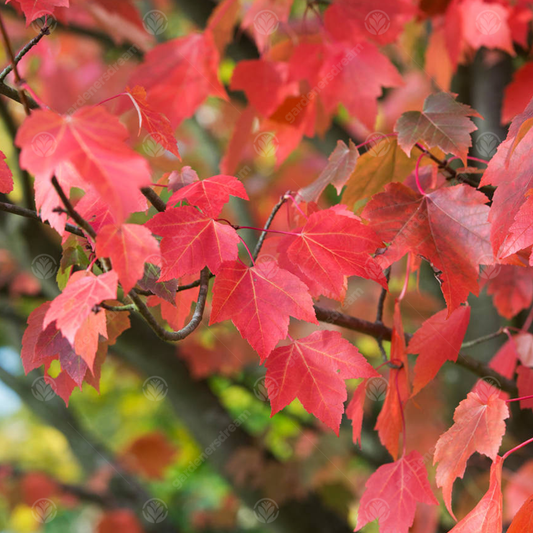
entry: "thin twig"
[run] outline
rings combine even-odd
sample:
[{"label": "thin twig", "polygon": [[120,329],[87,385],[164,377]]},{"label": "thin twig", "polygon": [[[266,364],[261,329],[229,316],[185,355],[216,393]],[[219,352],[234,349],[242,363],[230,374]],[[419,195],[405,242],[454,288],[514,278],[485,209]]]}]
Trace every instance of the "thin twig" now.
[{"label": "thin twig", "polygon": [[461,348],[468,348],[487,341],[497,337],[505,333],[504,328],[500,328],[498,331],[485,335],[473,340],[462,343]]},{"label": "thin twig", "polygon": [[[268,230],[272,223],[276,215],[279,211],[287,199],[285,195],[280,198],[279,202],[275,205],[264,227],[264,230]],[[267,234],[267,231],[263,231],[260,236],[257,243],[253,253],[252,257],[255,262],[260,252]]]},{"label": "thin twig", "polygon": [[74,208],[72,204],[67,196],[63,190],[56,177],[54,175],[51,180],[53,186],[63,203],[69,215],[78,225],[82,229],[94,240],[96,239],[96,232],[92,227]]},{"label": "thin twig", "polygon": [[[384,305],[388,290],[384,288],[382,288],[378,302],[376,321],[374,321],[378,324],[383,324],[383,319]],[[389,362],[386,352],[383,345],[383,339],[379,337],[376,339],[381,353],[383,362]],[[384,272],[388,284],[390,277],[391,267],[389,266]]]},{"label": "thin twig", "polygon": [[[44,224],[48,224],[48,222],[43,221],[40,217],[36,211],[5,202],[0,202],[0,211],[6,212],[34,220],[38,221]],[[76,226],[66,223],[66,231],[81,237],[85,237],[85,235],[81,229]]]},{"label": "thin twig", "polygon": [[[24,56],[35,46],[36,46],[43,37],[50,34],[50,28],[46,25],[41,28],[41,30],[38,35],[35,37],[24,46],[14,58],[16,66]],[[0,74],[0,82],[3,82],[4,80],[9,74],[13,69],[13,65],[11,62]]]},{"label": "thin twig", "polygon": [[[6,96],[8,98],[18,103],[22,103],[19,92],[11,87],[3,83],[0,83],[0,95]],[[40,106],[30,97],[26,95],[26,100],[30,109],[36,109]]]},{"label": "thin twig", "polygon": [[2,16],[0,14],[0,33],[1,33],[6,51],[11,62],[16,84],[17,86],[17,91],[19,95],[20,100],[25,110],[27,116],[31,113],[26,94],[21,86],[22,80],[18,71],[16,59],[14,55],[10,40],[5,27]]}]

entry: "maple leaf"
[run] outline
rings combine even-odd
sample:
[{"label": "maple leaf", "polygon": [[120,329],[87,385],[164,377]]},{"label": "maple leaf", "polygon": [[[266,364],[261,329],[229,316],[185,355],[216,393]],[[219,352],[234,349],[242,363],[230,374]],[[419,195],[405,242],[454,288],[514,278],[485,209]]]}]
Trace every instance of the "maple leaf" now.
[{"label": "maple leaf", "polygon": [[[136,515],[130,509],[118,509],[105,512],[101,518],[96,529],[96,533],[143,533],[143,529]],[[146,508],[150,510],[145,513],[151,517],[152,509],[149,505]],[[159,516],[156,510],[154,516],[157,517],[152,519],[154,523],[156,519]],[[157,504],[156,500],[153,504]]]},{"label": "maple leaf", "polygon": [[339,331],[317,331],[302,339],[294,340],[291,344],[277,348],[270,353],[265,363],[267,370],[265,382],[267,386],[272,409],[271,417],[297,398],[308,412],[313,414],[338,434],[345,403],[347,397],[345,379],[378,377],[379,375],[353,345],[342,337]]},{"label": "maple leaf", "polygon": [[172,299],[170,301],[165,298],[161,298],[158,296],[151,296],[148,300],[148,305],[152,307],[160,304],[161,314],[162,318],[168,323],[173,330],[178,330],[184,327],[187,318],[190,314],[192,303],[196,302],[198,298],[199,288],[197,287],[186,291],[174,292]]},{"label": "maple leaf", "polygon": [[382,240],[391,244],[380,258],[381,265],[387,266],[398,260],[409,251],[421,256],[440,271],[441,288],[447,304],[449,314],[467,299],[469,293],[479,294],[479,287],[477,281],[479,274],[479,264],[492,264],[494,260],[489,240],[490,225],[488,221],[489,208],[484,204],[487,200],[483,194],[465,185],[460,185],[439,189],[424,196],[399,183],[392,183],[386,187],[385,192],[375,195],[363,211],[363,217],[371,221],[371,226]]},{"label": "maple leaf", "polygon": [[43,330],[43,324],[45,316],[50,306],[51,302],[45,302],[31,312],[27,320],[27,327],[24,331],[22,341],[21,358],[24,370],[26,374],[42,365],[42,361],[34,358],[37,342]]},{"label": "maple leaf", "polygon": [[279,341],[285,338],[288,332],[289,316],[317,324],[311,297],[305,284],[288,271],[282,269],[273,261],[263,261],[250,268],[238,262],[225,263],[216,276],[213,288],[213,298],[210,325],[225,320],[231,320],[241,334],[250,344],[263,360],[269,355]]},{"label": "maple leaf", "polygon": [[346,409],[346,416],[352,421],[352,439],[355,444],[359,444],[361,447],[361,436],[364,412],[364,401],[366,396],[368,380],[364,379],[358,386],[354,392],[350,401]]},{"label": "maple leaf", "polygon": [[502,502],[501,481],[503,461],[502,457],[496,456],[493,460],[490,472],[490,483],[488,491],[470,513],[457,523],[450,533],[502,533]]},{"label": "maple leaf", "polygon": [[207,30],[202,33],[194,33],[187,36],[169,41],[158,45],[147,53],[143,62],[134,73],[130,81],[132,85],[140,85],[145,88],[151,107],[165,114],[175,129],[185,119],[191,117],[209,95],[213,95],[223,99],[227,99],[226,93],[218,78],[219,53],[216,48],[211,30]]},{"label": "maple leaf", "polygon": [[[517,380],[516,382],[518,389],[519,396],[522,397],[529,396],[533,394],[533,370],[529,367],[520,365],[517,370]],[[520,406],[522,410],[528,408],[533,409],[533,398],[528,398],[528,399],[520,401]]]},{"label": "maple leaf", "polygon": [[247,200],[249,199],[243,184],[236,178],[232,176],[221,175],[217,175],[200,181],[195,181],[177,190],[170,198],[168,203],[172,205],[185,199],[192,205],[197,207],[207,216],[215,218],[219,215],[225,203],[229,201],[231,195]]},{"label": "maple leaf", "polygon": [[68,165],[72,165],[81,180],[94,188],[109,207],[118,221],[123,221],[131,213],[143,209],[139,205],[139,189],[151,183],[149,167],[147,162],[123,142],[128,136],[128,132],[118,119],[101,107],[86,107],[76,111],[73,115],[63,116],[48,110],[36,110],[27,118],[19,129],[16,138],[16,143],[21,149],[20,163],[23,168],[33,173],[38,181],[47,182],[48,192],[51,188],[49,179]]},{"label": "maple leaf", "polygon": [[233,227],[215,221],[210,217],[204,215],[193,207],[187,206],[169,208],[164,212],[157,214],[145,224],[152,232],[163,237],[161,243],[162,271],[160,281],[166,281],[186,275],[196,273],[206,266],[215,274],[219,272],[223,262],[235,260],[238,255],[238,244],[241,240]]},{"label": "maple leaf", "polygon": [[122,453],[122,459],[130,471],[141,474],[149,479],[162,479],[166,469],[171,463],[176,454],[176,449],[163,433],[156,431],[156,432],[145,434],[135,439]]},{"label": "maple leaf", "polygon": [[10,193],[13,189],[13,179],[11,171],[5,161],[5,156],[0,150],[0,193],[6,194]]},{"label": "maple leaf", "polygon": [[320,97],[328,114],[335,112],[339,104],[343,104],[350,114],[358,118],[368,129],[373,130],[377,114],[377,100],[381,95],[383,87],[392,87],[401,86],[403,82],[396,69],[387,57],[381,54],[375,45],[362,40],[356,44],[340,42],[330,43],[304,43],[297,46],[289,60],[293,79],[306,79],[312,87],[321,87]]},{"label": "maple leaf", "polygon": [[442,92],[428,96],[424,103],[423,111],[410,111],[403,113],[396,123],[394,131],[398,133],[398,143],[408,156],[414,145],[420,140],[430,148],[438,147],[446,153],[451,153],[459,157],[465,162],[468,151],[472,144],[470,133],[478,129],[469,117],[482,117],[468,106],[455,101],[455,95]]},{"label": "maple leaf", "polygon": [[292,263],[300,269],[302,273],[320,286],[325,294],[341,300],[345,290],[345,276],[355,275],[377,281],[386,289],[387,283],[380,267],[369,254],[375,252],[382,244],[373,229],[363,223],[343,206],[336,207],[312,213],[303,227],[295,230],[296,236],[286,236],[280,243],[280,248]]},{"label": "maple leaf", "polygon": [[502,112],[502,123],[505,124],[512,121],[514,117],[522,112],[528,105],[531,99],[531,93],[530,88],[533,81],[533,63],[527,62],[513,74],[513,81],[506,86]]},{"label": "maple leaf", "polygon": [[531,157],[531,148],[533,137],[533,131],[531,127],[533,123],[533,100],[521,114],[517,115],[511,124],[506,140],[500,144],[496,153],[489,163],[480,183],[481,186],[488,185],[496,186],[490,213],[490,220],[492,224],[491,237],[494,253],[497,258],[505,258],[520,250],[533,244],[533,226],[530,221],[533,207],[532,200],[528,193],[533,186],[533,179],[528,162]]},{"label": "maple leaf", "polygon": [[494,275],[485,280],[484,284],[487,288],[487,294],[493,296],[492,301],[499,314],[505,318],[510,319],[515,316],[521,311],[529,307],[533,300],[533,285],[531,281],[533,274],[533,269],[529,267],[522,267],[511,265],[498,265],[495,269]]},{"label": "maple leaf", "polygon": [[[16,0],[22,9],[26,19],[26,27],[35,20],[47,14],[52,16],[56,7],[69,7],[69,0]],[[13,0],[6,0],[7,4]]]},{"label": "maple leaf", "polygon": [[146,90],[140,86],[136,86],[132,89],[126,87],[126,94],[130,97],[135,108],[139,116],[139,134],[142,127],[151,135],[153,140],[162,146],[164,149],[169,151],[181,161],[181,157],[178,150],[177,141],[174,135],[172,127],[167,117],[153,109],[149,104],[146,97]]},{"label": "maple leaf", "polygon": [[337,194],[341,194],[343,187],[353,171],[357,162],[359,155],[359,151],[350,139],[348,147],[343,141],[337,141],[337,146],[328,159],[328,163],[317,179],[314,182],[298,191],[298,198],[305,202],[317,202],[325,188],[330,184],[334,186],[337,191]]},{"label": "maple leaf", "polygon": [[457,407],[454,414],[454,425],[440,437],[437,443],[434,458],[434,464],[438,463],[436,475],[437,485],[443,489],[443,495],[446,506],[451,515],[455,518],[451,506],[452,486],[457,477],[463,478],[467,461],[474,452],[482,453],[495,461],[505,430],[504,420],[509,417],[509,410],[505,401],[495,395],[482,397],[476,392],[470,392],[464,400]]},{"label": "maple leaf", "polygon": [[184,166],[178,171],[174,171],[170,173],[165,175],[168,180],[168,186],[169,190],[175,192],[182,188],[195,182],[199,181],[197,173],[189,166]]},{"label": "maple leaf", "polygon": [[408,353],[419,354],[414,369],[413,395],[417,394],[420,390],[433,380],[441,367],[446,361],[456,361],[469,323],[470,315],[470,307],[460,306],[449,317],[446,309],[437,313],[424,322],[421,327],[417,330],[410,341],[407,349]]},{"label": "maple leaf", "polygon": [[[384,186],[394,181],[402,182],[415,170],[417,157],[408,157],[398,145],[397,139],[387,137],[377,140],[359,159],[347,182],[342,198],[343,203],[351,207],[358,206],[358,203],[383,190]],[[425,165],[423,160],[421,165]]]},{"label": "maple leaf", "polygon": [[437,505],[438,501],[433,494],[427,478],[427,474],[423,458],[416,450],[392,463],[380,466],[370,477],[365,484],[366,489],[361,499],[357,521],[356,530],[377,519],[379,523],[380,533],[407,533],[414,521],[417,503],[422,503],[430,505]]},{"label": "maple leaf", "polygon": [[119,225],[107,225],[99,230],[96,240],[96,255],[101,258],[109,256],[125,293],[128,293],[143,276],[145,262],[157,263],[160,257],[159,250],[159,244],[147,228],[137,224],[123,224]]},{"label": "maple leaf", "polygon": [[507,531],[507,533],[533,533],[533,494],[524,503],[515,516],[512,522]]},{"label": "maple leaf", "polygon": [[289,63],[271,61],[263,59],[256,60],[239,61],[233,73],[230,88],[234,90],[242,90],[251,104],[265,117],[272,115],[288,96],[296,96],[298,92],[298,82],[289,82]]},{"label": "maple leaf", "polygon": [[107,299],[116,299],[118,279],[116,272],[112,271],[96,276],[90,272],[80,271],[72,275],[64,291],[53,300],[45,316],[43,327],[45,328],[54,321],[57,328],[70,343],[74,345],[76,334],[84,322],[93,311],[94,306]]},{"label": "maple leaf", "polygon": [[410,396],[408,359],[405,344],[405,339],[399,301],[396,299],[394,313],[394,324],[391,341],[391,351],[390,360],[400,368],[391,367],[389,376],[386,396],[375,426],[381,442],[387,449],[394,459],[398,459],[399,439],[403,429],[403,422],[405,405]]},{"label": "maple leaf", "polygon": [[233,30],[237,20],[237,17],[240,11],[240,4],[239,0],[223,0],[214,8],[209,17],[206,27],[212,31],[216,47],[221,55],[224,51],[225,47],[233,40]]}]

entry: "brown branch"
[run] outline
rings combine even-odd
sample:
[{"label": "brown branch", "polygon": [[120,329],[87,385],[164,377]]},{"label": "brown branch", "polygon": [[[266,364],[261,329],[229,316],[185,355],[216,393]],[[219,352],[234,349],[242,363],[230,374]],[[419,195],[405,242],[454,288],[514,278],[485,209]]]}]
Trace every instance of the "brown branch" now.
[{"label": "brown branch", "polygon": [[[34,220],[38,221],[44,224],[48,224],[48,222],[43,221],[40,217],[36,211],[5,202],[0,202],[0,211],[6,212]],[[85,237],[85,235],[81,229],[76,226],[67,223],[65,228],[68,232],[72,233],[81,237]]]},{"label": "brown branch", "polygon": [[182,340],[188,336],[198,327],[202,320],[208,293],[210,274],[209,270],[206,266],[202,271],[200,279],[200,288],[195,310],[188,324],[178,331],[168,331],[158,323],[154,316],[149,311],[147,306],[134,289],[128,294],[137,307],[139,312],[145,320],[159,337],[164,340],[172,342]]},{"label": "brown branch", "polygon": [[[331,310],[315,305],[314,307],[316,314],[318,320],[332,324],[377,338],[390,341],[392,336],[392,329],[382,324],[379,324],[361,319],[333,310]],[[460,353],[456,363],[460,366],[467,369],[482,378],[493,378],[499,383],[501,389],[513,395],[518,393],[516,385],[513,381],[503,376],[485,364],[465,354]],[[412,335],[405,333],[406,343],[411,339]]]},{"label": "brown branch", "polygon": [[273,209],[270,215],[265,224],[264,229],[261,234],[259,238],[255,248],[252,256],[254,261],[256,260],[260,252],[267,234],[267,231],[270,227],[276,215],[279,211],[287,199],[285,195],[280,198],[280,199]]},{"label": "brown branch", "polygon": [[151,203],[159,212],[164,212],[167,206],[161,199],[154,190],[149,187],[140,188],[142,193]]},{"label": "brown branch", "polygon": [[[19,92],[11,87],[3,83],[0,83],[0,95],[3,95],[12,100],[18,103],[22,103]],[[26,95],[26,100],[28,105],[30,109],[36,109],[40,106],[30,97]]]}]

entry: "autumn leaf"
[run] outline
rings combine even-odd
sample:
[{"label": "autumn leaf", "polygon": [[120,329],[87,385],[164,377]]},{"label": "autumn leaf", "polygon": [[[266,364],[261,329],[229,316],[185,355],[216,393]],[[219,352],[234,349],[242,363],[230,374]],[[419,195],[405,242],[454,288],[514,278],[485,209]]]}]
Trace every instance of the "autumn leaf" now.
[{"label": "autumn leaf", "polygon": [[207,216],[215,218],[219,215],[223,207],[229,200],[231,195],[247,200],[249,199],[243,184],[236,178],[232,176],[221,175],[217,175],[200,181],[195,181],[181,188],[174,193],[169,200],[169,206],[186,199],[192,205],[197,207]]},{"label": "autumn leaf", "polygon": [[209,95],[213,95],[223,99],[227,99],[226,93],[218,78],[219,54],[215,45],[212,32],[207,30],[203,33],[191,33],[185,37],[174,39],[156,46],[147,53],[143,62],[134,73],[130,81],[131,85],[139,85],[145,88],[150,105],[156,110],[165,114],[175,129],[185,119],[191,117]]},{"label": "autumn leaf", "polygon": [[407,348],[408,353],[418,354],[414,370],[413,395],[417,394],[420,390],[433,380],[441,367],[446,361],[456,361],[470,320],[470,306],[460,306],[448,317],[447,310],[442,310],[425,321],[412,337]]},{"label": "autumn leaf", "polygon": [[306,202],[317,202],[325,188],[330,184],[334,186],[339,196],[346,182],[354,170],[359,157],[359,153],[356,147],[350,139],[348,147],[343,141],[337,141],[337,145],[335,149],[329,157],[328,163],[317,179],[309,185],[299,190],[296,197]]},{"label": "autumn leaf", "polygon": [[366,396],[368,380],[364,379],[358,386],[354,392],[350,401],[346,409],[346,416],[352,421],[352,439],[355,444],[361,445],[361,436],[364,412],[364,401]]},{"label": "autumn leaf", "polygon": [[530,89],[533,79],[533,63],[527,62],[513,74],[513,81],[506,86],[502,112],[502,123],[506,124],[512,121],[516,115],[519,115],[528,105],[532,97]]},{"label": "autumn leaf", "polygon": [[319,211],[310,215],[303,227],[294,231],[296,235],[285,237],[280,244],[279,249],[286,253],[289,260],[300,269],[302,273],[320,286],[326,295],[338,299],[343,297],[345,289],[345,276],[355,275],[379,282],[384,288],[388,285],[381,269],[371,256],[383,244],[372,228],[364,224],[356,217],[341,206],[336,207]]},{"label": "autumn leaf", "polygon": [[372,227],[383,241],[391,243],[380,259],[382,265],[387,266],[398,260],[408,252],[419,255],[431,263],[434,269],[440,271],[441,288],[447,304],[449,314],[467,299],[469,293],[478,294],[479,264],[492,264],[494,260],[489,240],[490,225],[488,221],[489,208],[484,204],[487,200],[483,194],[465,185],[442,188],[423,196],[401,184],[393,183],[385,187],[385,192],[375,195],[363,211],[363,217],[369,220]]},{"label": "autumn leaf", "polygon": [[[138,519],[132,511],[128,509],[116,509],[116,510],[105,511],[97,526],[96,533],[143,533],[143,529]],[[155,523],[155,519],[151,520]]]},{"label": "autumn leaf", "polygon": [[100,304],[103,300],[116,298],[118,279],[116,272],[112,271],[96,276],[90,272],[80,271],[72,275],[64,291],[53,300],[45,316],[43,324],[44,329],[54,321],[61,334],[73,345],[78,331],[84,322],[94,310],[94,306]]},{"label": "autumn leaf", "polygon": [[[16,0],[22,9],[26,18],[26,26],[29,26],[30,23],[46,14],[53,15],[55,7],[69,7],[69,0]],[[7,4],[13,0],[6,0]]]},{"label": "autumn leaf", "polygon": [[10,193],[13,189],[13,179],[11,171],[5,161],[5,156],[0,150],[0,193],[6,194]]},{"label": "autumn leaf", "polygon": [[441,92],[429,96],[425,101],[423,111],[407,111],[397,121],[394,131],[398,133],[398,144],[409,156],[413,147],[420,140],[429,148],[438,147],[445,153],[451,153],[461,158],[466,163],[467,150],[472,146],[471,133],[477,129],[470,117],[482,117],[478,113],[465,104],[457,102],[453,94]]},{"label": "autumn leaf", "polygon": [[[123,142],[128,136],[127,130],[117,119],[101,107],[83,107],[71,115],[63,116],[48,110],[35,110],[23,123],[16,136],[16,144],[21,148],[20,165],[35,175],[37,181],[46,183],[47,191],[51,190],[50,179],[55,174],[67,171],[70,165],[75,169],[77,178],[81,179],[86,189],[93,187],[107,204],[119,222],[124,221],[129,214],[144,209],[144,205],[139,202],[139,189],[151,183],[149,166],[146,161]],[[68,171],[68,178],[64,178],[62,185],[77,186],[72,176],[72,171]],[[58,198],[56,205],[61,205]]]},{"label": "autumn leaf", "polygon": [[507,533],[533,533],[533,495],[528,498],[528,499],[522,506],[518,512],[515,516],[512,522],[507,531]]},{"label": "autumn leaf", "polygon": [[177,141],[174,136],[173,129],[167,117],[153,109],[148,102],[146,96],[146,90],[140,86],[136,86],[132,89],[126,87],[126,94],[130,97],[139,116],[139,133],[142,127],[151,135],[153,140],[176,156],[180,160],[182,160],[178,150]]},{"label": "autumn leaf", "polygon": [[203,214],[193,207],[187,206],[169,208],[164,212],[157,214],[145,224],[152,232],[163,237],[161,243],[162,271],[160,281],[166,281],[189,274],[197,273],[206,266],[215,274],[219,272],[223,262],[235,260],[238,255],[238,249],[239,237],[233,227],[217,222],[210,217]]},{"label": "autumn leaf", "polygon": [[152,433],[148,433],[140,436],[130,443],[122,453],[122,458],[128,469],[133,472],[138,473],[149,479],[162,479],[166,468],[170,465],[176,454],[176,449],[169,440],[163,433],[157,431]]},{"label": "autumn leaf", "polygon": [[273,415],[298,398],[306,410],[314,415],[338,434],[347,394],[344,380],[352,378],[367,378],[380,376],[353,345],[342,337],[340,332],[328,331],[317,331],[305,338],[292,341],[289,345],[276,348],[267,358],[265,364],[267,370],[266,381]]},{"label": "autumn leaf", "polygon": [[96,241],[96,256],[102,258],[107,257],[111,259],[113,267],[123,288],[127,294],[143,276],[145,262],[158,263],[160,258],[159,244],[146,227],[134,224],[123,224],[121,225],[107,225],[99,230]]},{"label": "autumn leaf", "polygon": [[317,324],[311,297],[305,285],[296,276],[281,268],[273,261],[263,261],[250,268],[239,262],[229,262],[224,264],[215,278],[210,325],[225,320],[231,320],[243,336],[264,360],[274,348],[278,342],[288,335],[289,316]]},{"label": "autumn leaf", "polygon": [[502,500],[501,483],[503,460],[501,456],[496,456],[493,460],[490,473],[490,484],[487,492],[470,513],[457,523],[450,533],[502,533]]},{"label": "autumn leaf", "polygon": [[443,489],[443,495],[446,506],[450,513],[455,518],[451,506],[452,486],[457,477],[463,478],[467,462],[471,455],[476,452],[483,454],[495,461],[505,430],[504,420],[509,417],[509,410],[504,400],[494,395],[482,397],[477,392],[471,392],[457,407],[454,414],[454,425],[440,437],[437,443],[434,458],[434,464],[438,463],[436,475],[437,485]]},{"label": "autumn leaf", "polygon": [[410,396],[409,379],[409,368],[399,302],[397,299],[394,310],[394,325],[392,335],[390,360],[395,366],[391,366],[389,376],[386,396],[375,426],[381,442],[396,461],[398,457],[400,435],[402,434],[405,405]]},{"label": "autumn leaf", "polygon": [[433,494],[427,478],[427,474],[423,458],[417,451],[414,451],[394,462],[380,466],[370,477],[365,484],[366,489],[360,502],[356,531],[362,528],[367,524],[377,519],[379,523],[380,533],[407,533],[412,525],[414,520],[417,503],[422,503],[430,505],[437,505],[438,501]]},{"label": "autumn leaf", "polygon": [[352,207],[362,200],[370,197],[383,190],[384,186],[394,181],[401,182],[415,169],[416,157],[410,157],[403,152],[398,145],[397,140],[386,137],[378,140],[358,160],[354,170],[349,177],[342,199],[345,204]]},{"label": "autumn leaf", "polygon": [[221,55],[224,51],[225,47],[232,41],[234,27],[237,21],[237,17],[240,11],[240,4],[239,0],[223,0],[212,11],[207,23],[206,27],[212,31],[216,47]]}]

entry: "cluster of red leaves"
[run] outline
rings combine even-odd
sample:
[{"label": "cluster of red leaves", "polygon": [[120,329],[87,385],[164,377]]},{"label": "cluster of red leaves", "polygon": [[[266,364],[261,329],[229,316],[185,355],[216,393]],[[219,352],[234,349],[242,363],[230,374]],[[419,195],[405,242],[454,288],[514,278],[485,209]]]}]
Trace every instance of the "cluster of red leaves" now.
[{"label": "cluster of red leaves", "polygon": [[[240,230],[219,217],[231,197],[249,200],[245,187],[233,174],[250,137],[275,130],[278,141],[277,164],[281,164],[305,137],[325,132],[341,104],[369,130],[374,127],[382,88],[402,85],[398,71],[377,46],[394,42],[405,23],[416,16],[432,16],[435,26],[430,46],[444,46],[453,69],[480,46],[514,53],[513,40],[522,44],[531,15],[520,2],[510,5],[472,0],[439,3],[434,12],[417,12],[409,1],[385,2],[391,31],[369,33],[362,22],[375,3],[339,0],[325,9],[322,23],[292,42],[273,43],[254,21],[263,10],[271,10],[280,22],[287,22],[292,1],[257,0],[243,18],[241,27],[251,31],[261,52],[261,58],[237,63],[229,88],[244,92],[248,100],[221,164],[222,174],[200,180],[189,166],[164,177],[171,193],[165,209],[142,224],[133,224],[129,216],[149,210],[141,189],[153,186],[149,163],[129,146],[129,131],[103,106],[85,106],[68,116],[49,110],[34,110],[19,129],[20,166],[35,177],[36,204],[41,216],[64,238],[64,271],[77,264],[72,249],[89,251],[88,269],[72,272],[60,296],[32,311],[23,340],[22,360],[26,371],[45,365],[45,381],[66,401],[84,381],[96,388],[107,350],[129,326],[128,313],[105,308],[120,303],[136,285],[153,293],[146,304],[160,307],[162,318],[175,330],[183,326],[198,291],[176,292],[178,287],[192,282],[206,266],[215,277],[212,289],[210,324],[231,320],[267,368],[266,381],[273,415],[298,398],[306,409],[338,433],[347,397],[345,379],[362,379],[345,412],[353,422],[354,442],[360,442],[366,386],[378,373],[349,341],[336,331],[318,330],[299,340],[288,335],[291,318],[317,325],[313,299],[323,296],[343,303],[349,278],[356,275],[388,288],[383,270],[407,256],[414,271],[422,258],[431,265],[440,283],[447,307],[425,321],[406,346],[399,299],[395,305],[387,395],[375,426],[381,441],[395,461],[382,466],[368,479],[359,510],[358,529],[377,518],[382,532],[407,532],[414,520],[417,503],[438,504],[428,481],[424,458],[416,451],[405,454],[405,405],[433,380],[445,361],[456,361],[471,315],[466,299],[486,283],[500,313],[509,319],[531,303],[531,248],[533,244],[531,159],[533,103],[513,119],[509,133],[484,173],[481,184],[496,187],[491,207],[485,194],[465,184],[451,185],[430,159],[450,154],[466,163],[477,113],[445,91],[427,97],[422,110],[404,112],[394,125],[395,138],[381,138],[375,148],[388,147],[382,158],[339,142],[321,176],[295,194],[300,214],[281,238],[271,239],[269,249],[249,265],[239,258]],[[218,78],[219,61],[239,13],[238,1],[226,0],[215,9],[206,30],[154,46],[130,78],[132,87],[120,94],[129,98],[139,117],[140,129],[155,135],[163,148],[180,159],[174,130],[210,96],[229,98]],[[477,451],[493,460],[487,494],[452,531],[499,533],[502,527],[502,458],[498,454],[509,412],[503,394],[480,382],[456,408],[453,426],[438,439],[434,456],[436,483],[452,516],[452,489],[455,479],[463,477],[468,459]],[[491,361],[491,367],[507,378],[517,374],[520,394],[533,393],[533,336],[523,332],[510,338]],[[17,1],[29,22],[45,13],[61,16],[63,8],[95,4],[138,25],[133,5],[96,0]],[[69,237],[66,224],[70,221],[51,182],[53,175],[69,197],[75,198],[74,189],[83,191],[75,210],[89,223],[96,237]],[[321,194],[330,183],[343,192],[342,204],[323,209],[318,206]],[[131,517],[112,512],[102,520],[100,531],[123,529]],[[499,17],[502,31],[482,32],[472,29],[472,20],[488,25],[487,6]],[[531,499],[517,515],[510,531],[530,530]],[[9,193],[13,186],[12,175],[0,154],[0,192]],[[522,95],[531,74],[524,66],[507,92]],[[484,283],[479,280],[479,267],[496,264],[502,273]],[[409,373],[408,354],[418,354],[413,374]],[[387,512],[377,512],[376,500],[386,502]],[[96,260],[102,268],[98,276],[92,272]],[[506,114],[517,114],[507,100]],[[533,408],[531,400],[523,400],[522,408]],[[360,217],[353,213],[367,200]],[[52,362],[59,361],[60,373],[54,372]]]}]

